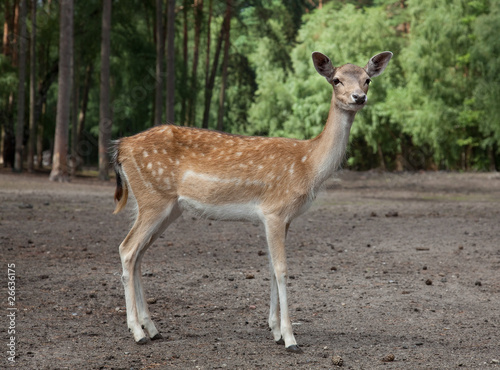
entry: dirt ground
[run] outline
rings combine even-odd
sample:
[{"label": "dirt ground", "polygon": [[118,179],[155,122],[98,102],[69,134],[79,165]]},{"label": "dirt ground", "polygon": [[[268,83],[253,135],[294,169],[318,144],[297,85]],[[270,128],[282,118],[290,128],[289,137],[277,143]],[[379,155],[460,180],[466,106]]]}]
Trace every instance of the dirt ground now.
[{"label": "dirt ground", "polygon": [[[19,369],[212,369],[217,368],[240,369],[309,369],[336,368],[333,358],[340,355],[347,369],[411,369],[500,368],[500,174],[415,173],[393,174],[342,172],[320,195],[310,210],[292,223],[287,244],[289,271],[289,299],[295,336],[304,353],[293,355],[274,343],[267,327],[269,291],[269,276],[263,227],[250,223],[201,220],[186,214],[168,229],[144,257],[143,278],[153,318],[165,339],[137,346],[127,328],[118,246],[131,226],[130,214],[112,215],[114,185],[78,178],[68,184],[50,183],[45,175],[14,175],[4,170],[0,174],[1,308],[2,368],[9,366]],[[8,264],[15,264],[15,365],[8,362],[9,335]]]}]

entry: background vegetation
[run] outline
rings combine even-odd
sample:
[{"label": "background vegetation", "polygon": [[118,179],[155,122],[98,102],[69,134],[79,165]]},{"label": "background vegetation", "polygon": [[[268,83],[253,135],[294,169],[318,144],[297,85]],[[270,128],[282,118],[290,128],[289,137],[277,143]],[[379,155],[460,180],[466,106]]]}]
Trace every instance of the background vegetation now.
[{"label": "background vegetation", "polygon": [[[223,0],[156,0],[113,0],[112,5],[110,71],[110,104],[113,138],[138,132],[156,123],[155,110],[166,121],[168,107],[158,108],[158,101],[165,102],[165,96],[175,96],[173,112],[175,124],[219,129],[233,133],[310,138],[321,132],[330,105],[331,87],[315,72],[310,56],[313,50],[323,51],[337,66],[348,62],[364,66],[371,55],[390,49],[395,55],[385,73],[372,84],[368,106],[358,114],[352,130],[348,166],[353,169],[417,170],[422,169],[466,170],[496,170],[500,165],[500,47],[500,2],[491,0]],[[29,130],[30,108],[19,115],[20,47],[22,15],[19,11],[19,0],[5,0],[0,7],[0,19],[4,20],[0,61],[0,119],[4,165],[10,164],[17,128],[24,123],[23,143],[26,148],[30,139],[36,139],[35,168],[41,165],[42,150],[53,151],[57,116],[60,2],[55,0],[28,1],[26,38],[28,47],[32,38],[33,24],[29,7],[36,6],[35,82],[34,115],[36,129]],[[80,165],[97,165],[100,112],[100,95],[102,0],[74,1],[73,67],[69,150]],[[166,52],[164,46],[168,24],[167,5],[173,1],[175,6],[174,65],[168,55],[161,61],[162,69],[156,70],[157,54]],[[173,71],[175,75],[175,92],[165,90],[166,77]],[[24,94],[28,106],[30,77],[27,73]],[[158,85],[162,88],[162,100],[155,100]],[[23,151],[25,161],[29,151]]]}]

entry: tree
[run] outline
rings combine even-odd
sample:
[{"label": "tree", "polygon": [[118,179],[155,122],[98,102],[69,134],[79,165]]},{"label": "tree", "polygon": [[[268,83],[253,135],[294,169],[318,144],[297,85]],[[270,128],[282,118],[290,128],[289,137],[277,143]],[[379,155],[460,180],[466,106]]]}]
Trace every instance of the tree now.
[{"label": "tree", "polygon": [[155,105],[154,124],[158,125],[162,123],[163,89],[163,71],[164,67],[163,63],[163,59],[165,51],[165,46],[163,34],[163,23],[162,0],[156,0],[156,24],[155,28],[156,50],[156,74],[155,97]]},{"label": "tree", "polygon": [[70,113],[70,104],[72,79],[71,66],[73,48],[73,0],[61,0],[60,13],[59,70],[57,108],[56,125],[54,141],[54,149],[52,169],[49,179],[52,181],[59,181],[61,182],[68,181],[68,167],[67,163],[68,143],[68,132]]},{"label": "tree", "polygon": [[27,37],[26,25],[27,5],[27,0],[22,0],[20,6],[20,16],[19,18],[21,26],[21,31],[19,39],[19,71],[18,94],[18,108],[17,117],[15,154],[14,169],[17,172],[21,172],[23,168],[24,127],[25,113],[25,85],[26,63],[26,59],[27,49],[26,45]]},{"label": "tree", "polygon": [[[209,76],[208,80],[206,81],[205,90],[204,102],[205,104],[202,124],[202,128],[208,128],[208,124],[210,113],[211,102],[215,80],[216,75],[218,66],[219,58],[225,31],[226,23],[224,18],[221,28],[216,47],[213,61],[211,70]],[[228,12],[225,13],[228,15]]]},{"label": "tree", "polygon": [[31,2],[31,26],[30,59],[30,104],[29,127],[28,157],[27,162],[28,171],[33,172],[34,170],[34,159],[36,148],[36,143],[37,123],[35,114],[36,102],[36,84],[37,80],[36,69],[36,23],[37,1],[33,0]]},{"label": "tree", "polygon": [[175,47],[174,43],[175,29],[175,0],[167,0],[167,42],[166,59],[167,63],[166,78],[166,123],[175,123],[175,65],[174,67],[175,59]]},{"label": "tree", "polygon": [[222,78],[220,94],[219,103],[218,117],[217,124],[217,128],[220,132],[224,130],[224,106],[226,94],[227,76],[229,58],[230,36],[231,16],[232,0],[226,0],[226,14],[224,20],[224,50],[222,68]]},{"label": "tree", "polygon": [[104,0],[103,4],[102,25],[101,52],[100,97],[99,132],[99,179],[103,181],[109,180],[109,156],[108,152],[111,136],[112,120],[110,102],[110,44],[111,20],[112,0]]},{"label": "tree", "polygon": [[195,27],[194,28],[195,35],[194,36],[193,65],[192,63],[191,80],[190,87],[191,91],[188,97],[187,118],[186,122],[188,126],[195,126],[196,108],[198,89],[198,68],[200,45],[201,33],[203,17],[203,0],[195,0],[193,8],[194,12]]}]

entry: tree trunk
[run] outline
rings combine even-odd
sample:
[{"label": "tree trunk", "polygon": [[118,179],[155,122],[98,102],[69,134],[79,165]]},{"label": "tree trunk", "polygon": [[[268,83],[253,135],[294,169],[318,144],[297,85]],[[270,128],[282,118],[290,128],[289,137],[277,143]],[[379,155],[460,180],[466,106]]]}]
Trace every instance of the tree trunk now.
[{"label": "tree trunk", "polygon": [[209,85],[208,84],[210,73],[210,55],[211,33],[211,26],[212,16],[213,4],[213,0],[209,0],[209,11],[207,25],[207,34],[206,49],[205,70],[205,86]]},{"label": "tree trunk", "polygon": [[187,123],[186,103],[189,98],[188,77],[188,15],[189,1],[185,0],[183,2],[183,63],[181,71],[182,72],[181,77],[182,84],[178,87],[181,91],[182,96],[181,101],[181,119],[180,124],[186,125]]},{"label": "tree trunk", "polygon": [[208,122],[209,120],[210,108],[215,78],[217,70],[218,62],[223,39],[224,38],[225,22],[224,18],[221,28],[215,52],[214,58],[210,75],[206,83],[205,90],[205,104],[202,125],[203,128],[208,128]]},{"label": "tree trunk", "polygon": [[77,171],[81,170],[83,162],[83,156],[88,155],[90,150],[86,143],[82,141],[82,134],[84,129],[87,109],[88,105],[89,97],[90,86],[91,86],[93,70],[94,66],[92,62],[86,66],[86,73],[83,90],[82,101],[80,110],[78,116],[78,124],[76,132],[76,159],[75,157]]},{"label": "tree trunk", "polygon": [[99,179],[105,181],[109,181],[109,162],[108,147],[110,142],[111,136],[112,119],[110,105],[110,41],[112,0],[103,0],[102,30],[101,51],[100,97],[100,108],[99,131]]},{"label": "tree trunk", "polygon": [[155,97],[155,105],[154,124],[159,126],[162,122],[162,116],[163,94],[163,59],[165,50],[165,46],[163,38],[163,28],[162,21],[163,17],[162,6],[162,0],[156,0],[156,26],[155,30],[156,34],[156,74]]},{"label": "tree trunk", "polygon": [[14,170],[17,172],[22,172],[23,168],[24,125],[25,107],[25,92],[26,58],[27,50],[26,43],[27,35],[26,26],[27,4],[27,0],[22,0],[20,6],[20,17],[19,17],[21,32],[19,39],[19,73],[18,96],[18,108],[17,117],[16,138],[15,153]]},{"label": "tree trunk", "polygon": [[4,119],[3,142],[2,154],[3,162],[3,166],[6,167],[10,166],[13,170],[14,166],[15,148],[15,140],[13,119],[13,115],[14,95],[12,91],[9,95],[6,111]]},{"label": "tree trunk", "polygon": [[5,18],[3,30],[2,49],[3,55],[8,56],[11,54],[11,51],[9,33],[11,28],[10,25],[11,17],[11,13],[10,0],[5,0]]},{"label": "tree trunk", "polygon": [[193,61],[191,79],[191,91],[189,95],[188,102],[188,111],[187,122],[188,126],[194,126],[196,117],[196,108],[198,88],[198,81],[197,74],[199,55],[199,50],[201,29],[203,17],[203,0],[195,0],[194,5],[195,32],[194,39],[194,44]]},{"label": "tree trunk", "polygon": [[56,120],[56,128],[54,142],[54,151],[52,169],[49,179],[52,181],[68,181],[67,155],[68,149],[68,129],[70,114],[71,85],[72,85],[71,77],[73,45],[73,0],[61,0],[60,11],[60,36],[59,59],[58,96]]},{"label": "tree trunk", "polygon": [[34,159],[36,148],[36,141],[37,125],[35,112],[36,110],[36,38],[36,20],[37,0],[31,0],[32,6],[31,13],[32,23],[30,50],[30,104],[29,127],[29,135],[28,150],[27,167],[29,172],[34,172]]},{"label": "tree trunk", "polygon": [[19,15],[20,11],[19,4],[19,0],[14,0],[14,11],[12,21],[12,25],[11,30],[12,28],[11,37],[12,37],[11,44],[15,46],[11,48],[12,56],[12,65],[15,67],[19,66],[18,65],[18,49],[16,46],[18,42],[19,28]]},{"label": "tree trunk", "polygon": [[175,0],[168,0],[167,9],[167,41],[166,62],[167,62],[166,77],[166,123],[174,123],[175,119],[174,111],[175,99],[175,65],[174,67],[175,59],[174,39],[175,27]]},{"label": "tree trunk", "polygon": [[230,35],[231,14],[232,0],[227,0],[226,4],[227,4],[225,19],[224,46],[224,53],[222,67],[222,80],[220,93],[218,115],[217,129],[220,131],[224,131],[224,113],[225,93],[227,82],[227,74],[229,57]]},{"label": "tree trunk", "polygon": [[385,172],[386,170],[386,166],[384,158],[384,156],[380,142],[377,142],[377,152],[379,160],[379,168],[383,171]]},{"label": "tree trunk", "polygon": [[73,88],[71,110],[71,158],[69,164],[70,175],[73,176],[76,174],[78,165],[78,157],[77,153],[78,137],[77,131],[78,127],[78,117],[79,95],[79,80],[77,72],[79,68],[77,60],[73,58],[73,74],[72,78],[73,84]]}]

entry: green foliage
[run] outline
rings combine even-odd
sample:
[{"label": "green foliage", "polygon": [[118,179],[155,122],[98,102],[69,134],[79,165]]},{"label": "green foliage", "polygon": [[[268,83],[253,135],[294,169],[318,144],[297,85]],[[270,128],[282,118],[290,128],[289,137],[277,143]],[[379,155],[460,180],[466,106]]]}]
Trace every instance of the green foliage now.
[{"label": "green foliage", "polygon": [[[308,0],[234,0],[224,122],[225,130],[233,133],[310,138],[320,133],[326,120],[330,104],[331,88],[316,72],[311,61],[311,53],[316,50],[327,54],[335,65],[350,63],[364,66],[372,55],[385,50],[393,51],[394,57],[383,76],[376,78],[370,88],[369,103],[357,116],[352,129],[348,166],[357,169],[381,167],[389,169],[491,169],[500,164],[500,105],[496,102],[500,92],[500,2],[491,0],[324,0],[321,10]],[[112,3],[111,70],[113,133],[115,137],[134,133],[152,126],[155,77],[154,1],[122,0]],[[81,96],[87,67],[94,65],[87,116],[86,135],[92,143],[97,141],[99,113],[99,66],[100,62],[101,2],[97,0],[75,2],[75,74]],[[192,52],[194,48],[194,12],[189,8],[187,14],[187,63],[183,61],[184,0],[176,3],[176,121],[183,124],[186,99],[194,94],[191,90]],[[58,58],[59,23],[57,2],[40,2],[38,8],[38,80],[42,81]],[[197,76],[198,92],[196,96],[195,125],[200,126],[203,116],[208,4],[205,0]],[[17,89],[17,72],[9,57],[1,55],[0,60],[0,107],[5,113],[9,95]],[[46,108],[42,117],[47,148],[54,133],[57,87],[54,83],[47,95]],[[211,31],[210,69],[225,10],[225,2],[214,1]],[[209,128],[215,128],[219,101],[220,59],[211,105]]]}]

